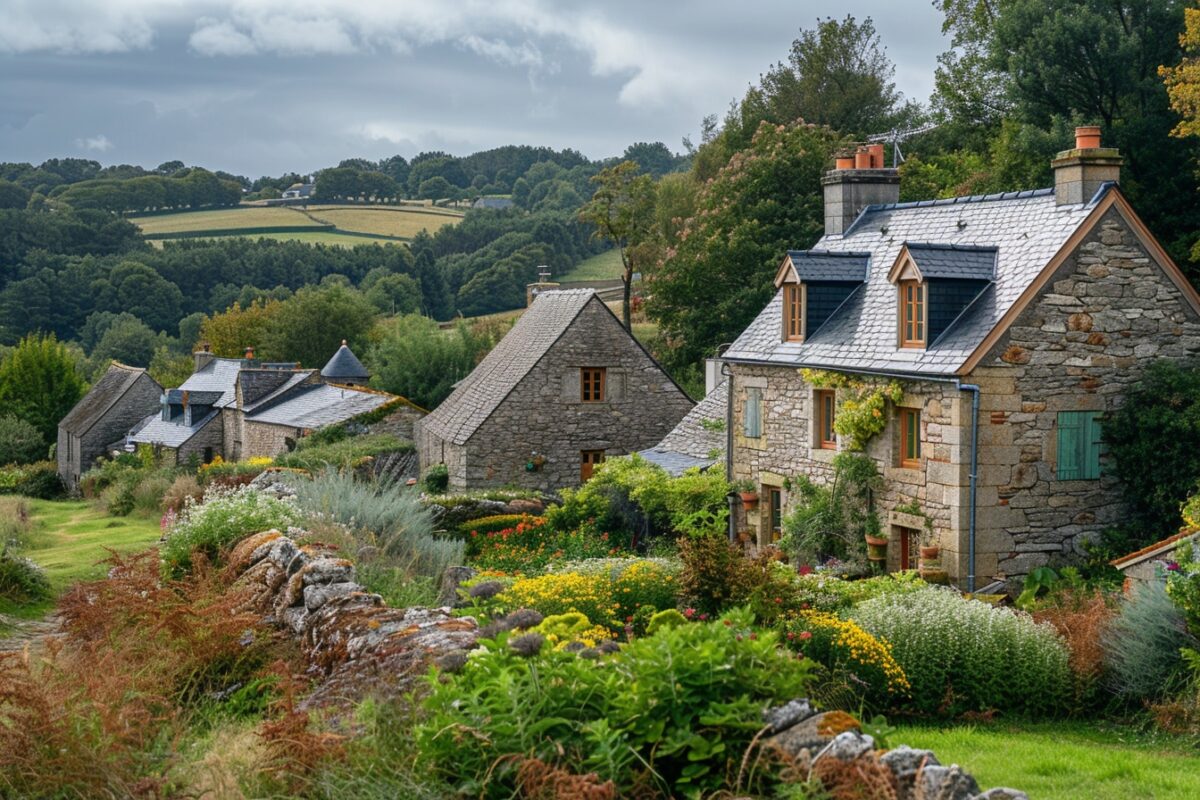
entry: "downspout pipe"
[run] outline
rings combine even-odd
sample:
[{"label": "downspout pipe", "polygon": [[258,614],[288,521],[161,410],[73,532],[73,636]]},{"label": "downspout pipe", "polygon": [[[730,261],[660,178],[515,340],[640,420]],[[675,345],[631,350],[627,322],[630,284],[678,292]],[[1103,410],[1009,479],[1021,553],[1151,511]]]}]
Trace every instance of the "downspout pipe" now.
[{"label": "downspout pipe", "polygon": [[[726,362],[721,363],[721,372],[728,384],[727,389],[727,403],[725,417],[726,438],[725,459],[725,475],[728,482],[732,483],[733,477],[733,405],[734,401],[733,388],[733,374]],[[736,492],[730,491],[727,496],[729,511],[727,523],[727,533],[730,543],[735,542],[737,537],[737,506],[740,499]]]},{"label": "downspout pipe", "polygon": [[956,387],[961,391],[972,392],[971,433],[971,454],[969,478],[969,514],[967,591],[971,593],[975,592],[976,566],[976,524],[978,461],[978,437],[980,398],[980,386],[972,384],[966,384],[959,381]]}]

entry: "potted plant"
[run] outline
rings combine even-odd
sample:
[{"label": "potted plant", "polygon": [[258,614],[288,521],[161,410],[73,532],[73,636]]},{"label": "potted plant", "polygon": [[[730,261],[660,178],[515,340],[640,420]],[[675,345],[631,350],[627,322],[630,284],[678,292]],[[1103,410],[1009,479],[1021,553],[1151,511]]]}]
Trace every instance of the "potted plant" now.
[{"label": "potted plant", "polygon": [[883,531],[878,516],[872,512],[867,517],[864,528],[864,536],[868,550],[868,560],[874,562],[886,561],[887,555],[888,538],[887,533]]},{"label": "potted plant", "polygon": [[744,509],[748,511],[752,510],[758,502],[758,494],[754,483],[749,479],[743,479],[736,481],[733,485],[733,490],[739,494],[743,503]]}]

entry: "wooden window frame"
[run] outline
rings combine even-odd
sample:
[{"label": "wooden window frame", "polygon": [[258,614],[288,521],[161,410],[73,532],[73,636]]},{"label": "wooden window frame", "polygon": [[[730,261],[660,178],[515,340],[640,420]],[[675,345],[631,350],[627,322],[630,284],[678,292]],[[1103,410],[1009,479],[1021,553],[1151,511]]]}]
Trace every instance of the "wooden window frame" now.
[{"label": "wooden window frame", "polygon": [[[915,469],[920,468],[922,459],[921,436],[921,413],[919,409],[909,408],[900,408],[898,416],[900,432],[900,451],[899,466],[903,468]],[[912,449],[916,457],[909,457],[910,445],[915,445]],[[910,420],[912,420],[913,435],[909,434]]]},{"label": "wooden window frame", "polygon": [[805,337],[806,299],[806,289],[803,283],[789,283],[783,285],[783,342],[803,342]]},{"label": "wooden window frame", "polygon": [[[763,435],[764,424],[763,415],[763,399],[761,387],[746,387],[742,412],[742,435],[749,439],[760,439]],[[750,433],[749,422],[751,418],[749,412],[752,404],[756,406],[757,428],[756,433]]]},{"label": "wooden window frame", "polygon": [[[899,304],[898,319],[899,347],[904,348],[923,348],[927,347],[928,323],[928,286],[925,282],[914,280],[900,280],[898,284],[898,296]],[[912,323],[912,336],[909,335],[910,327],[908,323],[910,307],[915,307]],[[909,299],[909,291],[913,290],[913,300]]]},{"label": "wooden window frame", "polygon": [[[818,449],[837,450],[836,434],[833,427],[836,417],[836,392],[832,390],[815,390],[813,395],[814,399],[814,418],[816,433],[815,444]],[[827,409],[827,402],[832,406]]]},{"label": "wooden window frame", "polygon": [[[761,489],[761,494],[765,498],[764,509],[765,514],[764,525],[766,536],[768,543],[778,542],[782,537],[783,496],[781,486],[763,485]],[[777,518],[779,523],[779,527],[775,527]]]},{"label": "wooden window frame", "polygon": [[605,402],[606,394],[606,367],[581,367],[580,372],[580,401],[584,403],[600,403]]},{"label": "wooden window frame", "polygon": [[595,467],[603,463],[606,459],[606,451],[602,449],[597,450],[581,450],[580,467],[580,479],[581,483],[585,483],[592,477]]}]

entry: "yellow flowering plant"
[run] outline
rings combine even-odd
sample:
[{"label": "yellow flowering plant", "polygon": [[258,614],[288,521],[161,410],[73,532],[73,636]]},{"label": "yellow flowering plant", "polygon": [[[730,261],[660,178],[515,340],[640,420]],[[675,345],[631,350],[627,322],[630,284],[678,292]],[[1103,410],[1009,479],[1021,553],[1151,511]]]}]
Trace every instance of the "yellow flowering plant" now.
[{"label": "yellow flowering plant", "polygon": [[534,609],[546,616],[558,615],[573,612],[581,613],[589,620],[619,631],[624,625],[618,618],[619,605],[614,601],[610,581],[604,575],[587,575],[571,572],[516,579],[505,591],[496,596],[497,604],[507,610],[522,608]]},{"label": "yellow flowering plant", "polygon": [[790,646],[834,672],[847,673],[867,688],[865,700],[867,705],[877,708],[883,707],[908,694],[911,688],[907,676],[893,656],[891,645],[886,641],[876,638],[851,620],[844,620],[831,613],[816,611],[804,611],[784,622],[784,637]]},{"label": "yellow flowering plant", "polygon": [[548,616],[532,630],[542,634],[555,650],[563,650],[573,643],[577,642],[587,647],[595,647],[612,637],[612,633],[605,627],[593,624],[584,614],[577,612],[571,612],[564,614]]},{"label": "yellow flowering plant", "polygon": [[864,380],[841,373],[819,370],[801,369],[801,375],[805,381],[816,388],[841,390],[838,395],[839,402],[833,430],[848,441],[849,449],[857,451],[864,450],[869,440],[883,431],[887,423],[886,402],[899,403],[903,396],[903,387],[896,381]]}]

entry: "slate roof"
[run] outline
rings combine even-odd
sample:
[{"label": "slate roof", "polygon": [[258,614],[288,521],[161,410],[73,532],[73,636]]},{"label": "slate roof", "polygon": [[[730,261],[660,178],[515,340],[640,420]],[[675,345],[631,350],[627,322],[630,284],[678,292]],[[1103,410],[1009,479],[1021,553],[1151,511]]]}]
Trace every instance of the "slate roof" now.
[{"label": "slate roof", "polygon": [[219,410],[215,409],[191,426],[184,425],[181,420],[171,421],[163,421],[160,412],[147,417],[137,426],[128,438],[131,442],[165,446],[171,448],[177,448],[183,445],[220,414]]},{"label": "slate roof", "polygon": [[192,392],[216,392],[220,394],[213,406],[226,407],[234,405],[236,401],[236,386],[239,374],[244,364],[243,359],[214,358],[200,370],[192,373],[177,389]]},{"label": "slate roof", "polygon": [[453,444],[462,445],[482,425],[557,341],[588,303],[597,298],[593,289],[542,292],[509,332],[470,374],[460,382],[448,398],[421,421],[422,428]]},{"label": "slate roof", "polygon": [[100,378],[59,423],[59,427],[72,434],[82,436],[112,408],[147,370],[128,366],[114,362]]},{"label": "slate roof", "polygon": [[369,380],[370,374],[365,367],[348,346],[344,339],[340,347],[321,370],[322,377],[335,382],[340,381],[346,382],[350,381],[364,383]]},{"label": "slate roof", "polygon": [[997,249],[993,247],[976,247],[910,242],[905,245],[923,279],[946,279],[992,280],[995,276]]},{"label": "slate roof", "polygon": [[724,458],[727,434],[723,427],[715,430],[710,424],[718,421],[723,423],[726,418],[728,394],[728,381],[722,381],[692,409],[664,439],[654,447],[640,452],[641,457],[666,469],[671,475],[676,476],[693,467],[707,468]]},{"label": "slate roof", "polygon": [[[1076,229],[1108,190],[1106,186],[1088,204],[1057,206],[1052,189],[867,207],[845,234],[823,236],[814,249],[871,253],[868,282],[856,288],[838,310],[803,342],[781,342],[782,316],[782,289],[725,353],[727,360],[820,368],[936,375],[954,375]],[[897,348],[896,289],[886,278],[905,242],[996,248],[995,278],[940,337],[926,349]]]},{"label": "slate roof", "polygon": [[788,251],[787,255],[791,262],[792,267],[801,281],[847,281],[862,282],[867,279],[871,252],[842,252],[812,249],[814,250]]},{"label": "slate roof", "polygon": [[327,384],[313,384],[300,387],[291,395],[259,411],[252,411],[246,417],[246,421],[310,429],[338,423],[380,407],[394,398],[389,394]]}]

